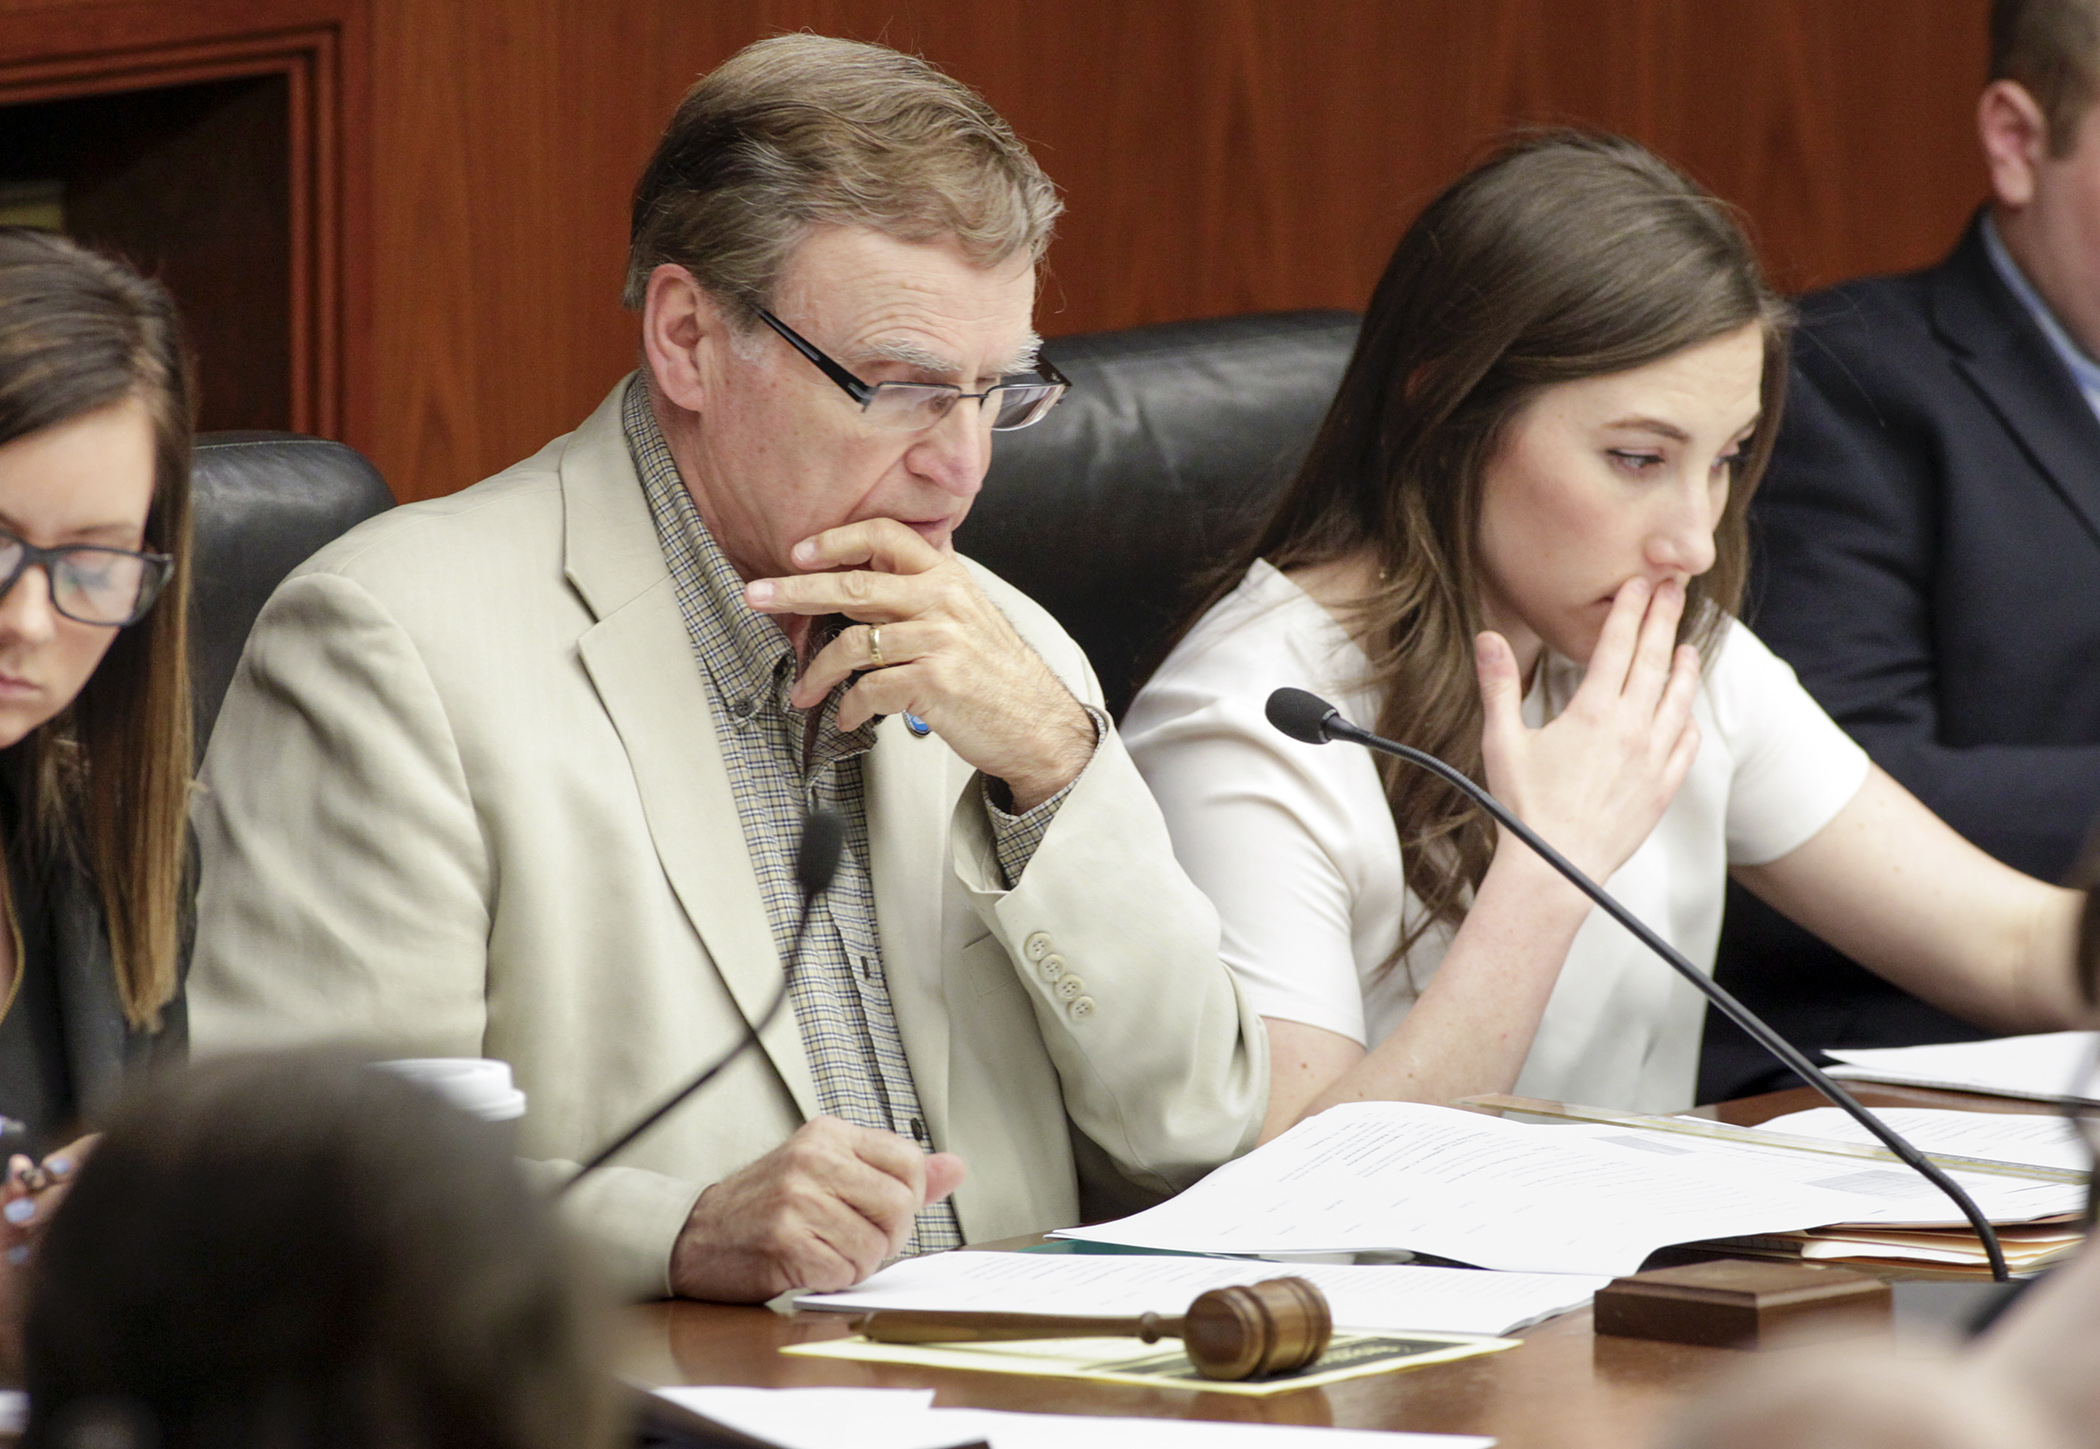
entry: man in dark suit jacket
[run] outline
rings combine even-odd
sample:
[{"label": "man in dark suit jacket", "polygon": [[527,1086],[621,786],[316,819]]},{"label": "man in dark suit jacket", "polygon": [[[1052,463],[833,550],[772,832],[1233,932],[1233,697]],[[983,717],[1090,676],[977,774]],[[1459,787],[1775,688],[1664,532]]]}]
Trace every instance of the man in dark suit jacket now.
[{"label": "man in dark suit jacket", "polygon": [[[1979,127],[1995,194],[1945,262],[1921,273],[1849,283],[1803,299],[1784,427],[1753,515],[1760,553],[1751,606],[1754,628],[1879,764],[1971,841],[2015,867],[2050,880],[2064,875],[2100,805],[2100,364],[2100,109],[2100,20],[2094,0],[1999,0],[1993,7],[1994,78],[1979,103]],[[1985,1034],[1870,975],[1734,887],[1718,963],[1718,976],[1802,1047],[1907,1044]],[[1793,1083],[1735,1028],[1710,1016],[1699,1092],[1707,1100]]]}]

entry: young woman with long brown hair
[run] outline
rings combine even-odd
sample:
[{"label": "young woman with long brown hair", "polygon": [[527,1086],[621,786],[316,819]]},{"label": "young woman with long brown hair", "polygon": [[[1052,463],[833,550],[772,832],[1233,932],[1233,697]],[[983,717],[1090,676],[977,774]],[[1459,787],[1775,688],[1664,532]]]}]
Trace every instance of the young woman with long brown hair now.
[{"label": "young woman with long brown hair", "polygon": [[1436,778],[1348,746],[1312,747],[1283,738],[1262,717],[1267,693],[1288,684],[1326,694],[1350,717],[1465,768],[1692,958],[1711,966],[1728,873],[1853,956],[1939,1004],[2005,1030],[2048,1030],[2078,1019],[2068,962],[2077,897],[2010,871],[1965,843],[1867,760],[1735,616],[1747,572],[1746,506],[1770,449],[1784,393],[1787,308],[1764,285],[1751,248],[1724,208],[1636,144],[1563,133],[1522,141],[1454,183],[1405,234],[1371,301],[1356,351],[1311,454],[1266,527],[1132,706],[1124,733],[1166,812],[1180,858],[1221,909],[1225,954],[1271,1027],[1270,1135],[1328,1104],[1367,1098],[1439,1101],[1497,1090],[1655,1111],[1690,1105],[1704,1002],[1533,855]]},{"label": "young woman with long brown hair", "polygon": [[[0,847],[5,923],[0,936],[0,1112],[26,1123],[31,1147],[46,1150],[112,1103],[128,1073],[185,1045],[182,987],[188,894],[185,814],[192,765],[186,630],[192,388],[173,306],[165,290],[121,264],[47,232],[0,227]],[[6,1218],[16,1224],[29,1210],[11,1199]]]}]

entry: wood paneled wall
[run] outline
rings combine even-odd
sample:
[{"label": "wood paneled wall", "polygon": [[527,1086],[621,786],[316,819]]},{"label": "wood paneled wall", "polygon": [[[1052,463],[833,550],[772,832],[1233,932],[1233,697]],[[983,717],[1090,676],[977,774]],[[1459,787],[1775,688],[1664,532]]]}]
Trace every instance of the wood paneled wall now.
[{"label": "wood paneled wall", "polygon": [[342,56],[314,73],[342,83],[340,147],[341,228],[322,228],[317,245],[340,248],[340,333],[327,337],[323,399],[340,398],[339,434],[374,457],[404,499],[450,492],[525,455],[578,420],[632,362],[634,321],[617,307],[630,185],[676,99],[694,78],[755,37],[802,27],[913,48],[985,93],[1033,146],[1069,201],[1038,322],[1049,335],[1256,309],[1360,305],[1400,229],[1424,200],[1512,124],[1574,122],[1625,131],[1648,142],[1745,210],[1781,283],[1796,288],[1926,262],[1947,247],[1984,185],[1969,118],[1984,71],[1984,0],[974,0],[111,0],[0,0],[0,52],[61,54],[122,44],[142,33],[262,34],[325,20]]},{"label": "wood paneled wall", "polygon": [[201,366],[200,416],[207,427],[280,427],[377,441],[370,427],[370,299],[362,264],[371,249],[367,0],[0,0],[0,178],[59,182],[64,225],[84,241],[116,250],[167,283],[184,312]]},{"label": "wood paneled wall", "polygon": [[348,428],[407,498],[451,491],[525,454],[581,417],[633,358],[633,321],[617,307],[629,188],[664,119],[689,81],[754,37],[800,27],[911,47],[984,92],[1030,142],[1069,200],[1039,322],[1051,334],[1245,310],[1360,304],[1405,220],[1484,146],[1514,123],[1579,122],[1625,131],[1650,143],[1747,211],[1777,277],[1793,288],[1926,262],[1949,244],[1983,187],[1970,118],[1984,71],[1984,0],[1015,0],[745,0],[374,0],[373,371]]}]

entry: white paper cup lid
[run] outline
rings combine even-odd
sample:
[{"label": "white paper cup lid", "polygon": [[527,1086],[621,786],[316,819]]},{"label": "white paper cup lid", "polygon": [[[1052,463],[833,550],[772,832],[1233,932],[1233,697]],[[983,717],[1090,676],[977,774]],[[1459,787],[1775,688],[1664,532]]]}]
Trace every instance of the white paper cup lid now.
[{"label": "white paper cup lid", "polygon": [[525,1093],[514,1086],[510,1065],[500,1060],[468,1058],[427,1058],[386,1061],[376,1065],[431,1088],[459,1109],[487,1121],[512,1121],[524,1115],[526,1103]]}]

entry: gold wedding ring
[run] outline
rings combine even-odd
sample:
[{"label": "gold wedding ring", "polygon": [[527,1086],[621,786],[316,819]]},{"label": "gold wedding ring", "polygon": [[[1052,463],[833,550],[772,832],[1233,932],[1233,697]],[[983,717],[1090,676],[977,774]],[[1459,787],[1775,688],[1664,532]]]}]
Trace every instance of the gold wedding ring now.
[{"label": "gold wedding ring", "polygon": [[868,641],[873,669],[882,669],[887,667],[883,655],[880,642],[880,625],[874,625],[869,628]]}]

